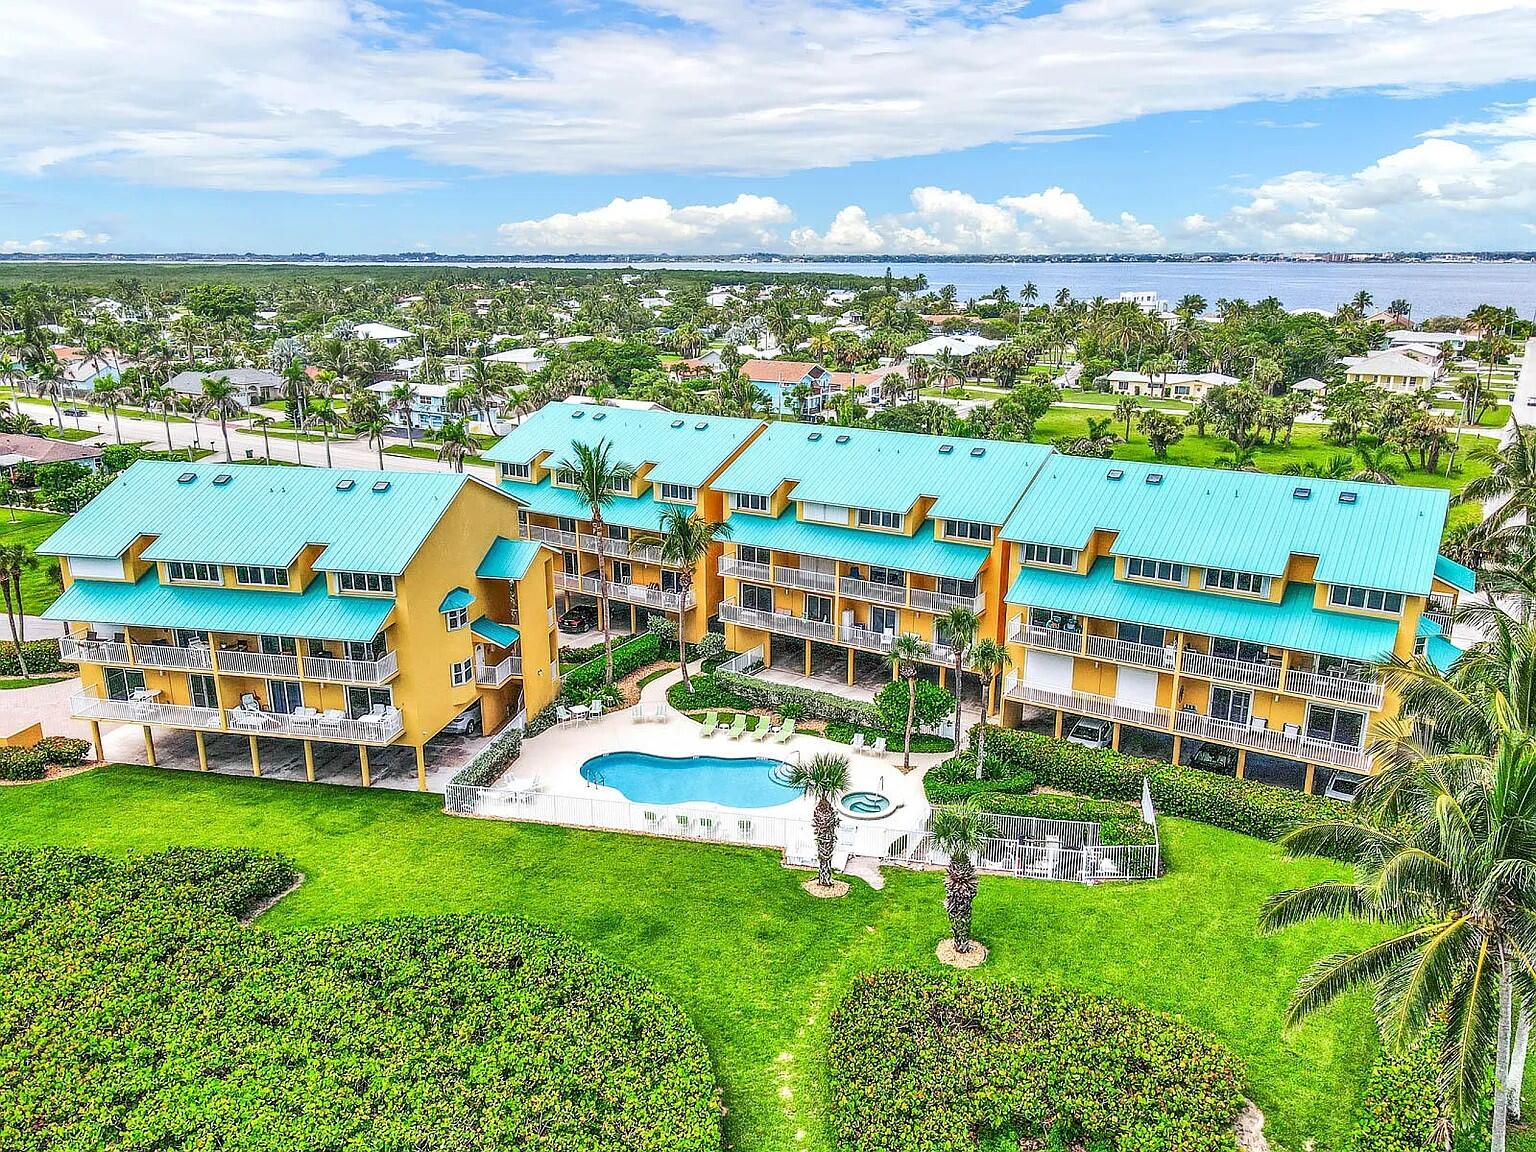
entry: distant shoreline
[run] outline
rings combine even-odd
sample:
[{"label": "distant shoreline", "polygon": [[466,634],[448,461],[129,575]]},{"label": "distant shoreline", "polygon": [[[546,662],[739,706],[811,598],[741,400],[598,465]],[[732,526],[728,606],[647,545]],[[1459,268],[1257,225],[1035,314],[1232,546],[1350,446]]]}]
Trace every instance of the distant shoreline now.
[{"label": "distant shoreline", "polygon": [[120,253],[0,253],[0,262],[19,264],[187,264],[334,266],[456,266],[645,265],[713,263],[750,265],[779,264],[791,267],[830,264],[906,265],[911,264],[1187,264],[1257,263],[1278,264],[1431,264],[1536,263],[1536,251],[1487,252],[1299,253],[1183,253],[975,254],[789,255],[778,253],[676,255],[661,253],[581,254],[473,254],[403,253],[394,254]]}]

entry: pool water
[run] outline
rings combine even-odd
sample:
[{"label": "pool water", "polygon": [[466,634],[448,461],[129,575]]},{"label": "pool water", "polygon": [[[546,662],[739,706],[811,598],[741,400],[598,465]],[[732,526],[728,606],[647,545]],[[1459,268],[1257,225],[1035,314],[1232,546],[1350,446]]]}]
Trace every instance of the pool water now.
[{"label": "pool water", "polygon": [[707,756],[672,758],[637,752],[615,752],[598,756],[581,765],[581,777],[592,783],[615,788],[631,801],[644,804],[714,803],[733,808],[763,808],[789,803],[801,794],[783,781],[786,764],[769,758],[735,758]]},{"label": "pool water", "polygon": [[840,805],[846,813],[858,817],[872,817],[885,813],[891,806],[891,800],[881,793],[870,791],[856,791],[847,793],[840,799]]}]

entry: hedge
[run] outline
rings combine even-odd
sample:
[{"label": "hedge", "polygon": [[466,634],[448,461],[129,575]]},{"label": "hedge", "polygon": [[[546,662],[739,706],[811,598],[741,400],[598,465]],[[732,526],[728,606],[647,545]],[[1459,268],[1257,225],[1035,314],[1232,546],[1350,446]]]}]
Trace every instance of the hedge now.
[{"label": "hedge", "polygon": [[[64,664],[60,658],[58,638],[25,641],[21,646],[29,674],[34,677],[45,676],[74,671],[73,666]],[[0,678],[18,678],[21,674],[14,646],[7,634],[0,643]]]},{"label": "hedge", "polygon": [[1450,1122],[1436,1086],[1438,1047],[1438,1037],[1430,1037],[1402,1053],[1382,1053],[1368,1079],[1357,1123],[1346,1145],[1347,1152],[1439,1152],[1443,1146],[1437,1138],[1437,1129]]},{"label": "hedge", "polygon": [[975,797],[987,812],[1040,819],[1072,820],[1099,824],[1100,843],[1108,845],[1147,844],[1155,842],[1155,831],[1141,819],[1139,807],[1131,803],[1050,792],[1035,792],[1036,780],[1027,769],[1010,776],[998,774],[1009,771],[1003,759],[989,759],[987,778],[978,780],[975,775],[975,758],[967,752],[951,758],[929,772],[924,779],[925,796],[933,804],[959,803]]},{"label": "hedge", "polygon": [[744,711],[752,708],[752,702],[719,686],[717,673],[691,676],[691,691],[680,681],[668,688],[667,697],[669,705],[678,711],[687,712],[727,709],[735,711]]},{"label": "hedge", "polygon": [[[613,647],[614,682],[618,681],[660,658],[660,641],[654,633],[646,632]],[[603,653],[599,653],[597,657],[563,674],[561,695],[568,700],[600,690],[605,681],[606,663]]]},{"label": "hedge", "polygon": [[1217,1043],[1176,1018],[1111,997],[1007,982],[962,980],[910,971],[883,971],[862,976],[832,1014],[828,1059],[835,1138],[843,1152],[972,1152],[980,1146],[1013,1147],[1047,1135],[1060,1144],[1076,1141],[1100,1142],[1115,1152],[1211,1152],[1234,1149],[1233,1123],[1243,1104],[1238,1061]]},{"label": "hedge", "polygon": [[[1153,800],[1160,814],[1191,819],[1271,841],[1305,823],[1347,816],[1349,809],[1345,803],[1248,780],[1238,780],[1198,769],[1063,742],[1040,734],[987,727],[986,758],[990,771],[1028,771],[1040,785],[1083,795],[1134,803],[1139,802],[1144,778],[1150,781]],[[976,724],[971,731],[971,754],[982,727]]]},{"label": "hedge", "polygon": [[884,729],[883,720],[872,705],[834,694],[791,685],[779,684],[756,677],[717,670],[713,675],[718,687],[746,701],[753,707],[779,709],[788,704],[798,705],[804,718],[843,722],[874,729]]},{"label": "hedge", "polygon": [[[826,724],[822,734],[825,738],[839,743],[850,744],[856,734],[862,733],[867,743],[872,744],[877,738],[885,737],[889,751],[903,751],[903,730],[890,731],[884,728],[871,728],[838,721],[831,721]],[[928,733],[914,732],[912,743],[912,752],[922,754],[929,754],[953,751],[954,744],[950,738]]]},{"label": "hedge", "polygon": [[10,1152],[63,1152],[75,1149],[240,1150],[459,1149],[480,1152],[718,1152],[722,1144],[720,1100],[707,1049],[678,1006],[642,980],[555,931],[513,918],[471,916],[391,919],[305,931],[265,931],[243,926],[226,912],[248,873],[267,891],[293,874],[276,858],[175,852],[122,864],[55,851],[0,855],[0,964],[6,989],[0,1020],[0,1147]]},{"label": "hedge", "polygon": [[78,765],[92,749],[88,741],[62,737],[45,737],[30,747],[0,747],[0,781],[36,781],[45,777],[50,766],[68,767]]},{"label": "hedge", "polygon": [[451,778],[450,785],[462,785],[474,787],[488,787],[500,778],[519,757],[524,734],[522,730],[510,726],[486,745],[474,759]]}]

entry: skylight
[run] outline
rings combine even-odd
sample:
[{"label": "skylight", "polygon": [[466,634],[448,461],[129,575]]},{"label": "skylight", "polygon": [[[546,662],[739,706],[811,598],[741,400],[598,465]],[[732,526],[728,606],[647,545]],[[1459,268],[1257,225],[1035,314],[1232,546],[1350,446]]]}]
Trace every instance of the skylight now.
[{"label": "skylight", "polygon": [[1312,493],[1310,487],[1297,487],[1292,491],[1293,498],[1300,500],[1304,500],[1309,499]]},{"label": "skylight", "polygon": [[605,419],[607,413],[597,412],[592,415],[593,422]]},{"label": "skylight", "polygon": [[344,492],[350,491],[355,485],[355,481],[349,477],[338,481],[335,486],[336,490]]},{"label": "skylight", "polygon": [[709,425],[707,421],[701,421],[694,424],[694,429],[701,431],[707,429]]},{"label": "skylight", "polygon": [[232,477],[229,473],[218,473],[213,478],[212,483],[217,486],[222,486],[227,484],[231,481]]},{"label": "skylight", "polygon": [[1338,500],[1339,504],[1351,505],[1356,504],[1358,497],[1358,493],[1354,491],[1350,491],[1346,490],[1339,493]]},{"label": "skylight", "polygon": [[1145,483],[1149,485],[1158,485],[1164,480],[1164,473],[1156,472],[1145,475]]},{"label": "skylight", "polygon": [[1116,481],[1120,480],[1124,474],[1123,470],[1118,468],[1112,468],[1107,471],[1106,475],[1109,480]]},{"label": "skylight", "polygon": [[822,437],[821,432],[814,432],[809,433],[807,439],[810,441],[819,441]]},{"label": "skylight", "polygon": [[970,456],[979,458],[985,455],[986,448],[977,445],[970,450]]},{"label": "skylight", "polygon": [[952,444],[945,443],[940,445],[938,449],[940,454],[952,454],[954,447]]},{"label": "skylight", "polygon": [[386,480],[379,480],[373,483],[371,490],[376,493],[382,493],[388,491],[390,487],[390,481]]},{"label": "skylight", "polygon": [[681,419],[675,419],[670,424],[670,428],[680,428],[685,425],[685,421]]},{"label": "skylight", "polygon": [[183,472],[177,477],[177,482],[183,484],[190,483],[196,479],[196,473],[192,472]]},{"label": "skylight", "polygon": [[840,444],[845,444],[850,441],[850,437],[846,434],[840,434],[835,439],[835,443]]}]

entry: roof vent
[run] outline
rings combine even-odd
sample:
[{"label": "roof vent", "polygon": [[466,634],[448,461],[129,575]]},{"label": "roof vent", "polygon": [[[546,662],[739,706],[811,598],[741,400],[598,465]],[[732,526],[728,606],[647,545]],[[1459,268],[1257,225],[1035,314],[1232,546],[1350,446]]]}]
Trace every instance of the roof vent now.
[{"label": "roof vent", "polygon": [[1160,485],[1164,478],[1164,473],[1156,472],[1146,474],[1144,482],[1149,485]]},{"label": "roof vent", "polygon": [[940,445],[938,449],[939,453],[947,455],[952,453],[954,448],[952,444],[945,443]]},{"label": "roof vent", "polygon": [[355,485],[355,481],[350,478],[345,478],[338,481],[335,486],[336,490],[343,492],[350,491]]},{"label": "roof vent", "polygon": [[970,449],[970,456],[978,458],[984,456],[986,451],[985,447],[977,446]]},{"label": "roof vent", "polygon": [[1356,504],[1358,497],[1358,492],[1346,490],[1339,493],[1338,500],[1339,504],[1351,505]]},{"label": "roof vent", "polygon": [[1106,475],[1109,480],[1116,481],[1121,480],[1124,474],[1123,469],[1113,468],[1107,471]]},{"label": "roof vent", "polygon": [[181,473],[177,478],[177,482],[181,484],[185,484],[193,482],[196,478],[196,473],[190,471]]},{"label": "roof vent", "polygon": [[701,431],[707,429],[709,425],[707,421],[700,421],[694,424],[694,429]]},{"label": "roof vent", "polygon": [[376,493],[380,493],[387,492],[391,486],[391,482],[387,480],[379,480],[372,483],[371,490]]},{"label": "roof vent", "polygon": [[681,419],[676,419],[670,422],[670,428],[680,428],[685,425],[685,421]]},{"label": "roof vent", "polygon": [[1312,493],[1310,487],[1295,487],[1292,494],[1294,499],[1303,500],[1309,499]]},{"label": "roof vent", "polygon": [[597,412],[592,415],[593,422],[605,419],[607,413],[601,412]]},{"label": "roof vent", "polygon": [[840,444],[847,444],[850,440],[850,436],[846,434],[840,434],[835,437],[835,443]]},{"label": "roof vent", "polygon": [[818,441],[822,438],[822,434],[818,431],[814,431],[808,434],[807,439],[810,441]]}]

